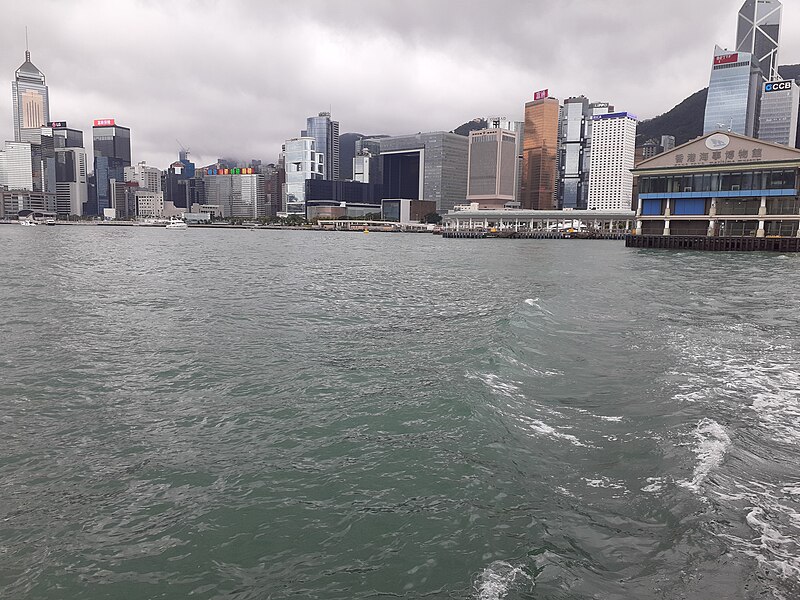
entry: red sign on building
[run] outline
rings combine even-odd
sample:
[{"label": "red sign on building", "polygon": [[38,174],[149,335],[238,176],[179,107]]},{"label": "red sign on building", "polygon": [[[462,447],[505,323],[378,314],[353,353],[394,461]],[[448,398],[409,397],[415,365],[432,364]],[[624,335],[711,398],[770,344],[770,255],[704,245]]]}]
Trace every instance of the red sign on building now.
[{"label": "red sign on building", "polygon": [[737,53],[727,54],[714,57],[714,65],[732,64],[738,62],[739,54]]},{"label": "red sign on building", "polygon": [[534,101],[542,100],[548,98],[549,96],[549,91],[550,90],[546,89],[545,90],[541,90],[534,93]]},{"label": "red sign on building", "polygon": [[111,126],[115,126],[115,120],[113,119],[98,119],[94,120],[94,126],[97,127]]}]

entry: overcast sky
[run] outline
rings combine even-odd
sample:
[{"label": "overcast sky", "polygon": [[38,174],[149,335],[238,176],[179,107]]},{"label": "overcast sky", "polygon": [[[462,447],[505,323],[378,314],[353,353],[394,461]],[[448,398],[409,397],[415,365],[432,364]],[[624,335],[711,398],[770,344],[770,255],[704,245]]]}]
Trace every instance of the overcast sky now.
[{"label": "overcast sky", "polygon": [[[558,98],[584,94],[594,101],[608,101],[645,119],[667,111],[685,97],[707,85],[714,45],[735,46],[736,14],[743,0],[302,0],[174,0],[167,2],[152,0],[3,0],[3,26],[0,36],[0,63],[8,88],[0,97],[0,137],[13,139],[10,81],[24,58],[24,26],[28,26],[33,63],[48,77],[51,118],[84,130],[90,139],[92,118],[113,118],[132,129],[133,159],[164,168],[177,158],[178,140],[189,147],[197,164],[207,164],[222,156],[275,162],[284,139],[299,135],[306,117],[330,109],[344,132],[400,134],[451,129],[475,117],[501,114],[520,120],[524,105],[536,90],[547,88]],[[800,6],[784,1],[781,64],[800,63]]]}]

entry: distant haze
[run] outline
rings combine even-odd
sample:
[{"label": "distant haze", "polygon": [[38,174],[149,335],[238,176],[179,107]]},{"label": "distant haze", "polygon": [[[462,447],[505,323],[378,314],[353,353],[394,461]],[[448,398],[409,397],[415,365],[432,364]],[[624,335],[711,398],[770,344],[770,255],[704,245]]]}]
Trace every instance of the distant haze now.
[{"label": "distant haze", "polygon": [[[90,139],[92,118],[112,117],[132,130],[133,158],[164,168],[177,157],[178,140],[190,148],[196,162],[206,164],[221,156],[275,162],[284,139],[299,135],[306,117],[330,109],[344,132],[399,134],[453,128],[477,116],[498,115],[521,118],[523,105],[536,90],[547,88],[558,98],[582,94],[646,118],[665,112],[685,97],[707,85],[714,43],[733,48],[739,0],[674,0],[670,2],[617,0],[503,0],[490,2],[470,0],[306,0],[302,3],[257,0],[195,1],[116,0],[106,3],[84,0],[33,0],[23,3],[5,2],[0,50],[0,71],[8,91],[0,95],[0,137],[13,138],[10,85],[14,71],[24,61],[25,25],[29,26],[32,61],[45,73],[51,94],[51,118],[84,130]],[[781,63],[800,63],[800,6],[784,3]]]}]

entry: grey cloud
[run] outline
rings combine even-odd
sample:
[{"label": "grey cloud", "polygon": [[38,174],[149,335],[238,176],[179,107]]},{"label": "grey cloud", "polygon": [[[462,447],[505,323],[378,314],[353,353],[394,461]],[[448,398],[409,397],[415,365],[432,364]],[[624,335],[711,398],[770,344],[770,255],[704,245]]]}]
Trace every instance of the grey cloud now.
[{"label": "grey cloud", "polygon": [[[739,0],[700,2],[693,0],[560,0],[461,0],[307,0],[302,2],[240,0],[223,2],[177,0],[172,2],[118,0],[114,2],[31,0],[26,11],[7,11],[0,47],[7,82],[23,59],[24,25],[30,25],[33,60],[49,78],[52,115],[90,132],[92,118],[111,117],[132,128],[134,159],[164,167],[174,159],[178,140],[191,147],[198,162],[209,163],[219,156],[275,160],[283,140],[299,134],[308,116],[330,107],[344,131],[394,134],[451,128],[478,115],[498,114],[521,118],[523,104],[536,89],[549,88],[558,98],[582,93],[647,118],[659,114],[707,83],[713,44],[733,45]],[[782,62],[800,62],[800,43],[794,41],[800,10],[785,3]],[[11,94],[0,95],[0,136],[11,137]],[[41,16],[28,23],[30,14]]]}]

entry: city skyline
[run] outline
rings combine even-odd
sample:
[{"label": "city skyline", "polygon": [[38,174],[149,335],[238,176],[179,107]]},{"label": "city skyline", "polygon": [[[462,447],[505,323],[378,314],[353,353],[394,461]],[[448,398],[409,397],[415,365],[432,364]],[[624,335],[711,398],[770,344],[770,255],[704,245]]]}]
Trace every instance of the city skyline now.
[{"label": "city skyline", "polygon": [[[0,40],[5,70],[10,74],[24,61],[25,25],[29,25],[31,60],[46,74],[51,93],[51,117],[87,132],[94,118],[114,118],[132,128],[133,155],[163,169],[174,160],[180,142],[191,149],[199,164],[207,164],[221,156],[276,161],[282,142],[299,134],[309,116],[329,109],[343,132],[396,135],[450,129],[479,115],[502,114],[521,120],[523,106],[536,89],[548,88],[559,99],[580,94],[626,107],[645,119],[664,112],[691,93],[706,86],[708,58],[715,42],[733,48],[740,0],[729,0],[708,7],[685,3],[694,19],[686,20],[679,6],[631,6],[621,1],[603,5],[582,1],[581,6],[508,1],[499,13],[504,27],[484,28],[484,3],[441,3],[434,7],[412,0],[400,4],[379,2],[353,13],[341,4],[314,3],[313,17],[302,19],[282,4],[239,2],[236,11],[202,2],[173,3],[168,14],[153,2],[130,2],[98,13],[89,2],[62,3],[35,0],[26,14],[7,14],[7,34]],[[790,8],[784,16],[782,63],[800,62],[800,43],[791,35],[796,21]],[[0,112],[11,115],[11,93],[0,94]],[[13,139],[11,119],[0,121],[1,139]],[[305,38],[308,51],[295,61],[297,40]],[[95,32],[75,43],[70,31]],[[651,35],[647,22],[670,34]],[[108,26],[124,16],[126,28]],[[476,85],[491,76],[493,86]],[[41,16],[34,22],[28,22],[37,9]]]}]

